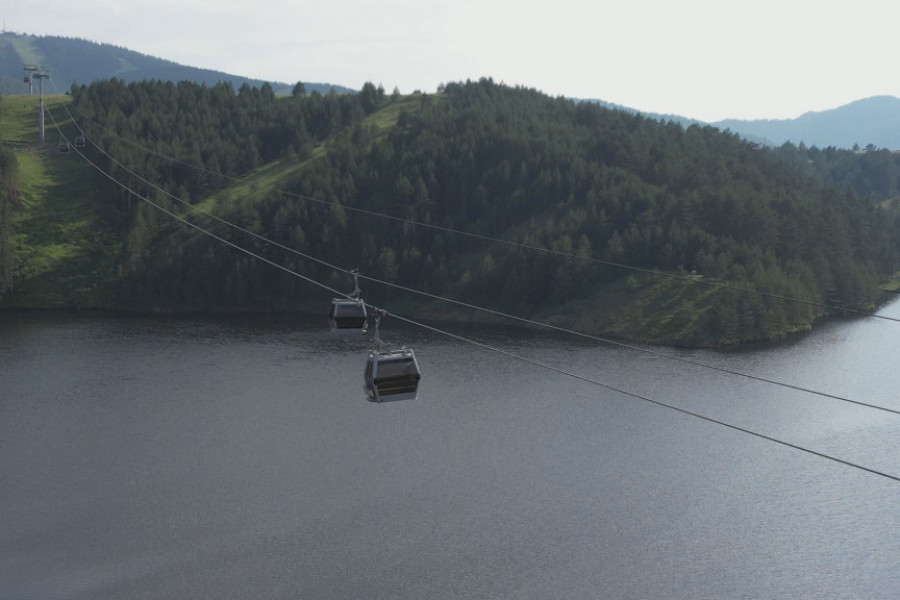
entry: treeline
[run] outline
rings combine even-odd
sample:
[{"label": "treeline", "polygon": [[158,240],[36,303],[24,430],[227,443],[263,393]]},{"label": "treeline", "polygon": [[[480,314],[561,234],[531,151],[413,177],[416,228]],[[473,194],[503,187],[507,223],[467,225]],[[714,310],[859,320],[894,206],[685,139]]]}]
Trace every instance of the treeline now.
[{"label": "treeline", "polygon": [[787,143],[773,150],[777,155],[814,174],[825,183],[845,189],[851,190],[857,195],[865,199],[876,202],[895,201],[900,199],[900,153],[878,148],[870,145],[863,149],[856,148],[849,150],[831,147],[821,148]]},{"label": "treeline", "polygon": [[[877,284],[898,269],[898,218],[856,192],[825,183],[789,160],[710,127],[685,127],[483,80],[445,85],[436,95],[422,95],[385,134],[367,118],[393,100],[369,83],[358,95],[275,97],[271,90],[155,83],[125,85],[111,80],[75,90],[78,111],[104,127],[94,133],[109,152],[139,172],[149,172],[177,196],[196,201],[218,188],[211,175],[159,157],[173,156],[211,171],[237,177],[270,160],[307,161],[290,184],[256,201],[233,197],[220,216],[283,244],[345,268],[357,267],[366,275],[500,309],[536,315],[577,299],[598,307],[610,289],[654,289],[654,277],[586,260],[591,258],[715,281],[764,293],[856,308],[871,308],[879,298]],[[171,308],[288,308],[319,291],[299,280],[167,219],[145,204],[131,212],[127,301]],[[715,288],[689,294],[668,289],[683,305],[666,307],[673,330],[660,334],[675,343],[692,344],[772,337],[810,325],[825,309]],[[338,287],[351,287],[345,277],[197,216],[198,221],[259,254]],[[506,240],[520,245],[481,242],[450,232],[450,228]],[[611,308],[609,320],[597,327],[626,332]],[[388,214],[408,221],[373,218],[350,208]],[[370,297],[385,298],[396,292],[373,288]],[[141,139],[143,148],[125,144],[123,139]]]}]

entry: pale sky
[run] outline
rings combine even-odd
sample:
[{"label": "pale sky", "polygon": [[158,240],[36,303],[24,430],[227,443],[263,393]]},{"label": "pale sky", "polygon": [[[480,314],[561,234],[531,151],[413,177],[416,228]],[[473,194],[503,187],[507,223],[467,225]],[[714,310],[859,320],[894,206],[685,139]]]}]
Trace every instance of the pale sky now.
[{"label": "pale sky", "polygon": [[530,0],[263,0],[9,0],[0,10],[6,31],[72,37],[112,44],[187,65],[270,81],[331,83],[358,89],[367,81],[406,93],[418,90],[431,93],[442,83],[488,76],[499,82],[535,88],[550,95],[604,100],[644,111],[673,114],[710,121],[728,118],[794,118],[805,112],[831,109],[872,95],[900,95],[900,68],[897,64],[900,2],[894,0],[547,0],[538,3]]}]

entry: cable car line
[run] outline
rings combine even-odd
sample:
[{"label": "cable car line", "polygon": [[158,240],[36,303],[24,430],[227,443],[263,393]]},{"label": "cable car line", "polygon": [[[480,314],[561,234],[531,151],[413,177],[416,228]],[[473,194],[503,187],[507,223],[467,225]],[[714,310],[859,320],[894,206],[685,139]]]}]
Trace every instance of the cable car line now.
[{"label": "cable car line", "polygon": [[344,293],[293,270],[222,237],[188,220],[135,191],[126,184],[119,181],[105,171],[83,154],[80,150],[76,149],[77,153],[96,170],[108,179],[146,203],[171,217],[196,230],[207,235],[212,238],[276,268],[302,279],[336,295],[344,296]]},{"label": "cable car line", "polygon": [[[379,316],[390,315],[411,325],[419,327],[483,349],[499,353],[518,360],[639,400],[717,425],[774,443],[900,483],[900,477],[793,443],[786,441],[664,402],[614,387],[592,378],[569,371],[505,350],[395,314],[369,304]],[[75,151],[89,164],[108,179],[160,211],[210,237],[263,262],[335,294],[343,294],[329,286],[264,257],[187,220],[137,192],[102,169],[76,148]]]},{"label": "cable car line", "polygon": [[598,380],[553,366],[546,363],[505,350],[498,348],[422,323],[393,314],[394,317],[408,323],[454,339],[528,363],[538,367],[580,380],[617,393],[661,407],[756,437],[777,444],[829,460],[856,469],[889,479],[900,483],[900,477],[889,473],[868,467],[790,442],[786,441],[680,407],[606,384]]},{"label": "cable car line", "polygon": [[[812,394],[885,412],[900,415],[900,411],[874,404],[771,379],[704,363],[664,352],[578,331],[475,305],[454,299],[441,296],[361,274],[357,274],[359,278],[407,292],[516,321],[524,324],[541,327],[607,344],[653,355],[730,375],[737,376],[793,390]],[[304,253],[223,219],[181,199],[135,173],[100,148],[100,151],[130,174],[171,198],[204,215],[279,248],[334,270],[353,275],[353,272]],[[352,299],[352,295],[344,294],[345,299]]]},{"label": "cable car line", "polygon": [[[505,245],[514,248],[542,253],[660,277],[684,283],[705,285],[709,287],[746,294],[751,294],[774,300],[796,303],[812,307],[837,311],[850,315],[896,322],[900,322],[900,318],[877,314],[877,313],[810,300],[791,297],[759,290],[746,288],[723,282],[665,272],[592,257],[532,245],[424,222],[343,204],[340,206],[346,210],[401,223],[467,237],[483,241]],[[237,182],[246,181],[248,178],[240,178],[210,171],[202,167],[162,154],[121,136],[114,132],[109,132],[113,135],[127,143],[154,155],[195,169],[202,172]],[[275,190],[283,196],[330,206],[331,202],[304,195],[280,190]],[[78,111],[87,120],[104,131],[110,130]]]},{"label": "cable car line", "polygon": [[[222,224],[286,251],[290,252],[329,268],[353,276],[353,271],[306,254],[222,218],[182,199],[135,172],[108,153],[102,148],[93,142],[90,143],[114,163],[123,169],[127,173],[143,183],[155,189],[171,199],[184,205],[190,209]],[[108,178],[114,181],[121,187],[141,198],[141,196],[105,172],[96,164],[84,157],[92,166]],[[350,299],[352,295],[330,289],[328,290]],[[196,226],[177,216],[178,219],[187,223],[196,228]]]},{"label": "cable car line", "polygon": [[[895,481],[900,482],[900,477],[789,442],[692,411],[617,388],[588,377],[568,371],[501,349],[397,315],[392,315],[400,320],[487,350],[494,351],[545,369],[549,370],[640,400],[762,439],[774,443],[803,452],[859,470]],[[334,293],[340,293],[328,286],[246,249],[188,221],[137,193],[104,171],[82,154],[83,158],[103,175],[156,208],[191,227],[211,237],[277,268]],[[389,314],[385,310],[372,306],[383,315]]]},{"label": "cable car line", "polygon": [[[372,306],[383,315],[390,314],[399,320],[451,338],[531,364],[626,396],[646,402],[737,431],[774,443],[900,483],[900,477],[793,443],[789,442],[667,403],[614,387],[589,377],[572,372],[455,334]],[[104,171],[91,161],[82,155],[89,164],[109,179],[160,211],[209,236],[225,244],[286,272],[333,293],[341,293],[324,284],[259,255],[217,235],[187,220],[139,194]]]},{"label": "cable car line", "polygon": [[[533,326],[540,327],[606,344],[644,353],[734,376],[856,405],[900,416],[899,410],[841,396],[734,370],[708,364],[660,351],[574,330],[479,306],[356,273],[290,247],[214,215],[178,197],[136,173],[95,144],[98,150],[129,174],[174,200],[201,214],[271,245],[317,263],[330,269],[402,291],[415,294]],[[363,302],[353,306],[354,294],[341,293],[329,288],[333,292],[342,295],[342,300],[334,299],[328,314],[334,332],[344,329],[343,333],[365,333],[365,326],[359,320],[368,305]],[[338,326],[334,318],[335,311],[346,310],[345,315],[348,325],[344,328]],[[271,264],[275,263],[248,251],[253,256]],[[197,229],[204,230],[180,217],[176,217]],[[243,249],[230,242],[225,242],[239,249]],[[397,219],[388,215],[383,216],[392,219]],[[174,216],[170,211],[164,211]]]},{"label": "cable car line", "polygon": [[683,357],[650,348],[638,346],[542,322],[444,297],[363,275],[360,278],[408,292],[422,295],[434,299],[443,301],[474,310],[517,321],[524,324],[536,326],[635,351],[641,352],[730,375],[736,376],[793,390],[861,406],[893,414],[900,415],[900,410],[894,409],[812,389],[722,367],[711,365]]}]

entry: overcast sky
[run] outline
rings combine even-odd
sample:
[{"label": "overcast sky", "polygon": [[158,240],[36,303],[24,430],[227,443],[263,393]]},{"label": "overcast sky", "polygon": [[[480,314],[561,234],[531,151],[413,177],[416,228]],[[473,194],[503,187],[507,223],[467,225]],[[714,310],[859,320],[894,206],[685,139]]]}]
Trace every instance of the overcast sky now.
[{"label": "overcast sky", "polygon": [[6,31],[39,35],[57,35],[113,44],[187,65],[276,82],[325,82],[358,89],[367,81],[406,93],[418,90],[432,93],[440,83],[490,76],[499,82],[535,88],[551,95],[604,100],[649,112],[669,113],[710,121],[728,118],[794,118],[807,111],[831,109],[865,97],[885,94],[900,96],[900,69],[897,64],[900,3],[896,0],[546,0],[542,2],[499,0],[262,0],[9,0],[0,10]]}]

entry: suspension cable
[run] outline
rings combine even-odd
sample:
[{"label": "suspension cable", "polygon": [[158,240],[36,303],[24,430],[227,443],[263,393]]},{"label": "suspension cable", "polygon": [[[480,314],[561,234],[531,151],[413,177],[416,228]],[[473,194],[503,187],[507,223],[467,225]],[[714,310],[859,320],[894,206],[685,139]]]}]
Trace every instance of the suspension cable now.
[{"label": "suspension cable", "polygon": [[[899,410],[841,396],[730,369],[719,367],[650,348],[639,346],[554,325],[444,297],[358,273],[338,266],[297,250],[230,222],[185,201],[134,172],[106,152],[92,141],[93,145],[104,155],[128,173],[172,199],[203,215],[276,247],[336,271],[353,276],[355,281],[359,278],[406,292],[411,293],[526,324],[551,330],[680,362],[722,373],[785,388],[893,414],[900,415]],[[328,289],[346,298],[357,298],[353,294],[341,293]],[[373,214],[377,213],[360,209],[361,212]],[[385,218],[401,220],[384,214]],[[504,240],[494,240],[505,244]],[[358,284],[354,293],[358,293]],[[319,202],[318,200],[302,197]],[[199,228],[191,223],[192,227]],[[900,320],[887,317],[891,320]]]},{"label": "suspension cable", "polygon": [[[664,402],[614,387],[592,378],[575,373],[468,338],[404,317],[375,306],[367,304],[377,311],[378,316],[389,315],[407,323],[481,348],[502,354],[507,356],[614,392],[692,417],[737,431],[774,443],[900,483],[900,477],[793,443],[786,441]],[[346,295],[310,277],[304,275],[227,240],[167,209],[138,193],[102,169],[76,148],[76,153],[101,174],[124,189],[160,211],[210,237],[263,262],[335,294]]]}]

